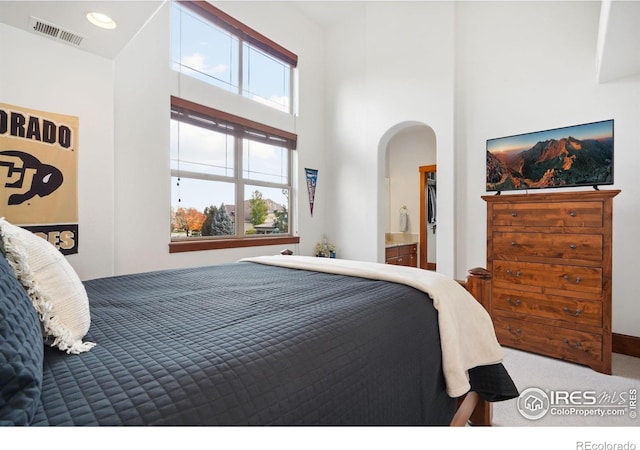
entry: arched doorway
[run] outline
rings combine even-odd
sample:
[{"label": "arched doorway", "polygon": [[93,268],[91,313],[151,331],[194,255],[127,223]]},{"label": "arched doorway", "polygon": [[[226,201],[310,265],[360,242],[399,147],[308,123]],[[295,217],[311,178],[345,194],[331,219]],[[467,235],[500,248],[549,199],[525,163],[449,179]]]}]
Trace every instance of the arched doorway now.
[{"label": "arched doorway", "polygon": [[[432,128],[422,122],[403,122],[389,129],[382,137],[380,145],[384,152],[385,169],[384,176],[385,188],[384,211],[385,217],[384,236],[385,248],[403,242],[416,242],[420,248],[426,249],[420,239],[421,234],[427,236],[421,230],[421,175],[419,168],[423,166],[436,165],[436,136]],[[422,259],[419,253],[418,260]]]}]

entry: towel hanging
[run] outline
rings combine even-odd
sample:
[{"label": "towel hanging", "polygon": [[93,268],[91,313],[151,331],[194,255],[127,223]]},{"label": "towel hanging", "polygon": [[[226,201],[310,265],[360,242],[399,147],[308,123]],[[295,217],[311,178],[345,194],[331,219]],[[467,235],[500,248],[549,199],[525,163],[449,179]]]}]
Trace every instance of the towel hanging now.
[{"label": "towel hanging", "polygon": [[399,214],[400,223],[399,226],[400,232],[407,232],[408,230],[408,210],[406,206],[402,206],[400,209]]}]

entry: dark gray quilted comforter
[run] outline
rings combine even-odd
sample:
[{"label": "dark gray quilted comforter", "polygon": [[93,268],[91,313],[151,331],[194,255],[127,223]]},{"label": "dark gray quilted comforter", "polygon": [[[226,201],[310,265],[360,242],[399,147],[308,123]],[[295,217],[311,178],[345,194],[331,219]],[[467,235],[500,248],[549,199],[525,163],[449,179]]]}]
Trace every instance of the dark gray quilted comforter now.
[{"label": "dark gray quilted comforter", "polygon": [[[374,425],[449,424],[457,402],[445,393],[436,313],[428,296],[415,289],[394,283],[247,263],[129,275],[86,281],[93,323],[86,340],[98,343],[90,352],[72,356],[50,348],[45,350],[42,402],[33,425]],[[509,379],[501,365],[497,365],[507,384],[488,374],[491,395],[510,395]]]}]

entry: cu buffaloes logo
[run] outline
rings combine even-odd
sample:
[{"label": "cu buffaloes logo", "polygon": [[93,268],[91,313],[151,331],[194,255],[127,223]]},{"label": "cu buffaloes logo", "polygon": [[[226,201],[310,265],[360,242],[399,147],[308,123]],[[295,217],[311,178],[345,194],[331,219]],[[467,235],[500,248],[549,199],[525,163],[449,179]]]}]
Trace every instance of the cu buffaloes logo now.
[{"label": "cu buffaloes logo", "polygon": [[48,196],[59,188],[63,182],[63,174],[58,168],[41,162],[36,158],[30,154],[15,150],[0,151],[0,167],[6,167],[7,180],[4,185],[5,187],[17,191],[9,196],[8,201],[8,205],[19,205],[24,203],[36,196],[43,197]]}]

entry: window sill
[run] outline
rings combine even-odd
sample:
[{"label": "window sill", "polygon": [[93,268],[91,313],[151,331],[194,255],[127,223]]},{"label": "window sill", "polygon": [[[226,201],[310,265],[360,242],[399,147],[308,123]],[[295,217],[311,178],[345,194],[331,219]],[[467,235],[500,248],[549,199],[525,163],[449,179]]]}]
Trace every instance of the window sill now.
[{"label": "window sill", "polygon": [[209,239],[174,241],[169,243],[169,253],[187,252],[196,251],[247,247],[251,247],[299,243],[300,238],[296,236],[284,236],[282,237],[270,237],[252,238],[230,239]]}]

